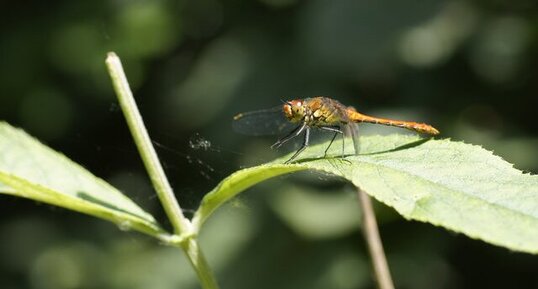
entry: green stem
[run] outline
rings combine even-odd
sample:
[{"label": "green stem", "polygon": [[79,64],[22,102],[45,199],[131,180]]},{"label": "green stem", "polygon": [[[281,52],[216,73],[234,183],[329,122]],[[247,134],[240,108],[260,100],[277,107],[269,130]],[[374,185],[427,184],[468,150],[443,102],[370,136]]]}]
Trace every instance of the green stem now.
[{"label": "green stem", "polygon": [[198,277],[203,288],[213,288],[218,289],[219,287],[205,258],[202,252],[196,239],[191,238],[181,244],[183,250],[187,256],[191,264],[195,270]]},{"label": "green stem", "polygon": [[126,77],[119,57],[115,53],[110,52],[107,57],[106,62],[119,102],[121,108],[123,112],[130,130],[152,183],[168,217],[171,222],[176,234],[180,234],[190,232],[190,222],[184,216],[174,194],[158,158],[135,102],[134,98]]},{"label": "green stem", "polygon": [[196,272],[203,288],[206,289],[217,289],[218,286],[212,273],[198,245],[193,228],[192,223],[184,216],[155,151],[136,104],[123,69],[120,59],[115,53],[109,52],[107,56],[106,63],[116,93],[121,107],[134,140],[158,197],[173,227],[175,234],[184,240],[179,245],[185,252]]},{"label": "green stem", "polygon": [[362,190],[357,187],[357,191],[363,216],[363,231],[371,257],[375,275],[378,286],[381,289],[394,289],[394,286],[381,240],[375,215],[370,197]]}]

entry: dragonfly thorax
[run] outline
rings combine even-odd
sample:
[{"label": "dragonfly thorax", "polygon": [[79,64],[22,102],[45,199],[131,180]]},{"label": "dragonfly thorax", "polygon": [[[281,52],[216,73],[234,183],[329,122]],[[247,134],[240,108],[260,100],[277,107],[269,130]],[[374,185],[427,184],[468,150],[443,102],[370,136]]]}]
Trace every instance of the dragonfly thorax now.
[{"label": "dragonfly thorax", "polygon": [[334,126],[338,126],[347,124],[346,107],[345,107],[336,101],[323,97],[314,97],[316,98],[300,99],[285,102],[283,106],[283,111],[286,118],[293,123],[303,123],[310,127]]}]

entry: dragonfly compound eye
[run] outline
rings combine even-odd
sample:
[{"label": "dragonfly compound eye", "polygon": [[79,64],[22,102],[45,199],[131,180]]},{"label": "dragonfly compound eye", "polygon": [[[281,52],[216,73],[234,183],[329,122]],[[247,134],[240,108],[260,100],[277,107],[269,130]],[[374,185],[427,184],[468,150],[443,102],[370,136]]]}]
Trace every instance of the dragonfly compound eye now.
[{"label": "dragonfly compound eye", "polygon": [[293,117],[292,106],[289,104],[284,104],[283,106],[283,110],[284,114],[286,117],[286,118],[291,119]]},{"label": "dragonfly compound eye", "polygon": [[300,100],[293,100],[288,102],[287,102],[282,106],[282,110],[286,118],[293,123],[297,123],[297,122],[301,121],[304,115],[304,109],[303,102]]}]

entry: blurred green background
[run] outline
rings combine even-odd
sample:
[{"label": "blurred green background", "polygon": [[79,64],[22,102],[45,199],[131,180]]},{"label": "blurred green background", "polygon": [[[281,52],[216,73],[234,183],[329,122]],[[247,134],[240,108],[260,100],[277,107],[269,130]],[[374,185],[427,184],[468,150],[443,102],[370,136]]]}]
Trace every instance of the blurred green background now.
[{"label": "blurred green background", "polygon": [[[283,153],[268,149],[275,138],[252,138],[233,133],[230,123],[234,113],[279,105],[280,100],[322,95],[331,96],[368,114],[428,122],[439,128],[444,137],[484,146],[527,172],[538,172],[538,70],[538,4],[533,0],[417,1],[377,0],[301,1],[295,0],[99,1],[4,1],[0,7],[0,118],[20,127],[116,186],[169,227],[149,184],[114,95],[104,64],[106,51],[115,51],[122,59],[138,103],[182,206],[192,212],[204,194],[230,173],[242,167],[269,161]],[[369,261],[359,229],[360,222],[354,192],[349,185],[329,176],[309,172],[278,178],[254,187],[214,215],[202,231],[202,246],[223,288],[374,288]],[[89,288],[197,288],[197,282],[182,253],[137,233],[125,233],[105,221],[27,200],[0,195],[0,287],[48,289]],[[381,233],[397,288],[538,288],[538,257],[516,253],[425,224],[403,220],[391,209],[377,203]],[[397,129],[363,125],[362,133],[408,133]]]}]

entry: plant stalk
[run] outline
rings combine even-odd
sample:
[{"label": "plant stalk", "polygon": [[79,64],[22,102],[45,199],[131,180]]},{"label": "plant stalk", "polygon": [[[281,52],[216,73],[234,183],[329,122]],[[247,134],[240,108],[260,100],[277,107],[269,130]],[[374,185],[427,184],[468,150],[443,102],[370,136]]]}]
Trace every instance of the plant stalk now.
[{"label": "plant stalk", "polygon": [[212,272],[199,247],[192,224],[183,214],[154,148],[135,101],[126,77],[119,57],[113,52],[109,52],[106,59],[106,63],[108,70],[110,76],[122,110],[129,128],[149,176],[155,190],[168,218],[173,226],[174,232],[177,236],[185,236],[185,240],[178,244],[185,252],[191,264],[196,272],[203,289],[219,289]]},{"label": "plant stalk", "polygon": [[119,58],[115,53],[109,51],[106,61],[107,67],[110,75],[122,110],[129,128],[147,171],[161,203],[173,227],[176,235],[189,232],[191,226],[189,221],[184,216],[157,156],[156,152],[152,144],[148,133],[136,104]]},{"label": "plant stalk", "polygon": [[377,223],[371,199],[364,191],[357,187],[357,191],[363,217],[363,231],[371,258],[376,280],[379,288],[382,289],[394,289],[394,285],[392,279],[383,247],[379,232]]},{"label": "plant stalk", "polygon": [[181,246],[191,264],[195,270],[198,277],[200,281],[202,288],[211,288],[218,289],[219,287],[205,258],[202,252],[196,239],[191,238],[185,242],[181,243]]}]

